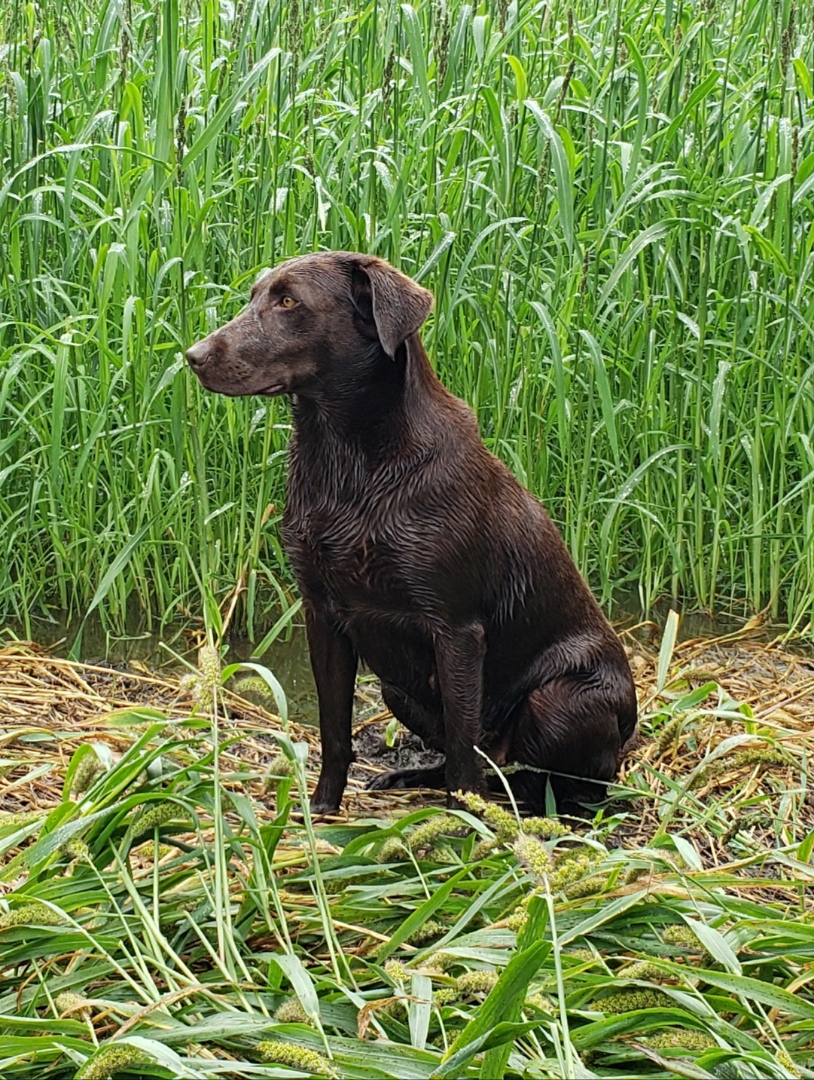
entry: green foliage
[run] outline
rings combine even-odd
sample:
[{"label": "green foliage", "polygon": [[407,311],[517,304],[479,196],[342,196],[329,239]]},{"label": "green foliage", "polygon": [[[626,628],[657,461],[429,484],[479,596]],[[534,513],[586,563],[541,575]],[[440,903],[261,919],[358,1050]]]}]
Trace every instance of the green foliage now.
[{"label": "green foliage", "polygon": [[805,623],[814,609],[813,389],[812,376],[814,158],[804,136],[812,121],[812,25],[788,0],[599,7],[584,0],[552,7],[536,0],[475,6],[454,0],[360,4],[120,0],[8,0],[0,14],[0,478],[0,609],[23,620],[54,604],[80,616],[95,607],[118,630],[135,607],[152,623],[200,609],[200,591],[218,601],[239,590],[235,619],[253,634],[291,603],[278,535],[288,423],[285,403],[218,399],[203,393],[183,366],[183,348],[239,309],[261,267],[314,247],[364,249],[388,257],[434,290],[437,304],[426,334],[440,375],[476,409],[486,441],[550,507],[580,565],[607,598],[620,587],[637,587],[645,607],[661,592],[682,593],[709,607],[742,602]]},{"label": "green foliage", "polygon": [[[814,941],[804,894],[812,879],[806,808],[789,802],[781,782],[774,814],[775,843],[755,833],[729,835],[729,820],[755,809],[754,767],[781,768],[776,756],[733,765],[744,778],[725,798],[675,807],[672,788],[659,795],[643,763],[617,792],[616,813],[580,823],[503,817],[473,796],[471,812],[420,809],[384,826],[373,819],[315,826],[304,798],[307,747],[278,731],[280,758],[273,767],[292,788],[277,791],[277,814],[261,807],[263,771],[253,757],[222,771],[218,687],[212,680],[213,702],[171,722],[154,709],[115,732],[130,731],[131,745],[87,786],[37,817],[2,869],[0,1051],[4,1079],[29,1078],[34,1068],[60,1080],[83,1077],[340,1076],[363,1080],[520,1077],[561,1080],[577,1077],[798,1077],[812,1071]],[[644,724],[660,724],[666,708],[707,746],[701,726],[716,717],[679,693],[656,701]],[[793,762],[805,773],[805,744],[787,731],[783,769]],[[588,894],[572,891],[577,869],[595,883]],[[659,823],[655,836],[635,831],[648,814]],[[729,854],[701,863],[693,846]],[[400,858],[385,860],[396,840]]]}]

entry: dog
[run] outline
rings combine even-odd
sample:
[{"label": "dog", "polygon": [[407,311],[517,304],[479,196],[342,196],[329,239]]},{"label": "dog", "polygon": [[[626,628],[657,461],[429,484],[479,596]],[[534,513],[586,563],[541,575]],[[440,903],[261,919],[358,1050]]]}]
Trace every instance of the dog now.
[{"label": "dog", "polygon": [[380,678],[384,702],[396,718],[446,759],[434,769],[393,771],[375,778],[373,788],[445,787],[452,806],[457,791],[486,792],[492,764],[508,767],[515,796],[534,812],[551,807],[548,785],[559,809],[602,798],[637,730],[637,700],[625,651],[577,569],[547,511],[483,445],[472,410],[445,388],[432,369],[418,332],[434,304],[431,293],[378,257],[344,252],[321,252],[293,258],[257,280],[246,309],[186,352],[187,361],[205,389],[227,395],[291,396],[293,414],[283,538],[303,599],[308,643],[318,698],[323,765],[310,805],[318,815],[338,811],[353,758],[351,729],[355,678],[361,660]]}]

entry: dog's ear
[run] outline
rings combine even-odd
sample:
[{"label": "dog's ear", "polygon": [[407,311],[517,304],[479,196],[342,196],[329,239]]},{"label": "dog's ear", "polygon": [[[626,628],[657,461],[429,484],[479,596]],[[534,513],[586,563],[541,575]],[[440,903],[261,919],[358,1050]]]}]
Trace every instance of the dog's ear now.
[{"label": "dog's ear", "polygon": [[431,293],[381,259],[371,259],[354,263],[352,270],[352,300],[363,321],[374,324],[383,350],[392,358],[408,337],[420,328],[432,308],[433,298]]}]

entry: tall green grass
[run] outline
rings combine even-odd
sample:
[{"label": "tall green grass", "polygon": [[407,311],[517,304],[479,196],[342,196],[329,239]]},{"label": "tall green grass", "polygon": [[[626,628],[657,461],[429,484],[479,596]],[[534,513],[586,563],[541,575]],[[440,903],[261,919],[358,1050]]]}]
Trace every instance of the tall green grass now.
[{"label": "tall green grass", "polygon": [[582,569],[606,600],[619,589],[637,591],[645,608],[665,592],[711,608],[741,606],[806,624],[814,611],[813,268],[812,29],[810,13],[787,0],[558,2],[309,4],[200,0],[44,0],[38,5],[9,0],[0,13],[0,259],[0,607],[22,620],[55,606],[79,616],[96,607],[115,629],[136,609],[153,625],[199,609],[202,587],[216,623],[216,606],[239,589],[235,620],[254,634],[289,600],[278,536],[289,420],[285,404],[217,399],[202,393],[181,362],[184,346],[238,311],[259,268],[298,252],[331,247],[371,250],[392,260],[434,290],[438,302],[426,333],[440,376],[475,407],[487,442],[550,507]]}]

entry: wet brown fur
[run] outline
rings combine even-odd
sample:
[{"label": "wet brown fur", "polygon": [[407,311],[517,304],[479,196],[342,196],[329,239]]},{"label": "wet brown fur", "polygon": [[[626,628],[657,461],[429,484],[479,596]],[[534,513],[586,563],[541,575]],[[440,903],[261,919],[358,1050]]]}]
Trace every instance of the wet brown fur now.
[{"label": "wet brown fur", "polygon": [[445,786],[448,792],[485,789],[484,764],[476,745],[498,764],[514,762],[545,771],[518,770],[510,778],[518,798],[536,810],[544,809],[547,778],[559,805],[600,796],[636,732],[636,696],[625,652],[584,582],[544,508],[483,445],[472,411],[441,384],[431,367],[418,332],[432,305],[431,294],[377,257],[332,251],[294,258],[260,279],[243,313],[188,350],[188,359],[205,388],[228,395],[292,395],[294,426],[290,447],[284,539],[303,598],[309,646],[318,695],[323,764],[311,807],[317,812],[334,811],[341,802],[350,763],[353,690],[360,659],[380,677],[385,702],[399,720],[447,758],[439,768],[388,773],[373,786]]}]

